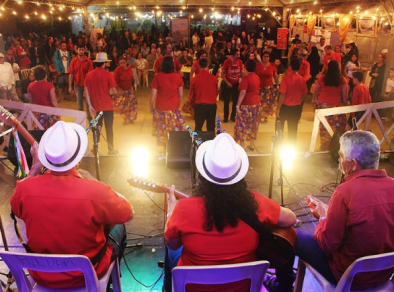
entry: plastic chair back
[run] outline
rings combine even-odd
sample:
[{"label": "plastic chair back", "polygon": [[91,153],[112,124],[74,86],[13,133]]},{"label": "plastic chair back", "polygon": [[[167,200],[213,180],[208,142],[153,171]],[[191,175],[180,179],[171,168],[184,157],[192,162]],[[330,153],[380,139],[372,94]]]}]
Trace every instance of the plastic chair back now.
[{"label": "plastic chair back", "polygon": [[[0,255],[9,268],[15,280],[19,292],[30,292],[34,290],[23,269],[27,269],[42,272],[63,272],[78,271],[82,272],[85,278],[86,287],[85,291],[92,292],[99,292],[99,282],[95,271],[88,257],[80,255],[58,255],[30,254],[15,252],[6,252],[2,251]],[[50,289],[50,291],[58,291],[55,289]]]},{"label": "plastic chair back", "polygon": [[256,261],[254,262],[225,265],[199,266],[187,266],[175,267],[172,271],[173,292],[186,292],[185,287],[187,283],[200,284],[223,284],[231,282],[234,282],[246,279],[251,279],[250,292],[260,292],[263,284],[263,280],[269,265],[269,261]]},{"label": "plastic chair back", "polygon": [[22,69],[21,72],[22,80],[24,80],[28,79],[28,77],[31,71],[31,69]]},{"label": "plastic chair back", "polygon": [[[394,267],[394,252],[382,254],[377,255],[367,256],[357,259],[352,265],[351,264],[342,276],[334,292],[346,292],[350,291],[351,286],[354,276],[359,273],[364,272],[374,272],[389,269]],[[394,291],[394,284],[392,284],[391,289],[385,291]],[[382,291],[380,288],[377,292],[378,291]]]}]

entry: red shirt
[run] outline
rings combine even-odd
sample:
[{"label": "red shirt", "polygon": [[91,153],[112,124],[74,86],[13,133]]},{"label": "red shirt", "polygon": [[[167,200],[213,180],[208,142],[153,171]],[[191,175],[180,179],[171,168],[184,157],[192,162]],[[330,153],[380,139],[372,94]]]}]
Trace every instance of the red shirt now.
[{"label": "red shirt", "polygon": [[303,59],[303,61],[301,63],[300,68],[298,72],[298,74],[302,77],[307,81],[311,78],[310,71],[310,64],[307,60]]},{"label": "red shirt", "polygon": [[30,83],[27,89],[27,92],[31,94],[32,98],[32,103],[34,104],[46,106],[54,107],[51,101],[50,96],[50,92],[54,87],[54,85],[50,82],[44,80],[42,81],[37,81]]},{"label": "red shirt", "polygon": [[334,52],[330,55],[326,54],[324,58],[324,65],[326,69],[327,69],[327,68],[329,61],[333,60],[337,61],[340,66],[341,62],[341,55],[338,53]]},{"label": "red shirt", "polygon": [[[164,56],[162,55],[158,58],[157,58],[154,64],[154,72],[157,73],[161,72],[161,64],[164,58]],[[180,71],[182,67],[177,58],[173,56],[172,57],[174,61],[174,70],[178,72],[179,71]]]},{"label": "red shirt", "polygon": [[363,104],[371,103],[371,97],[370,93],[369,88],[367,85],[363,84],[359,84],[354,87],[353,92],[352,101],[352,105],[356,105]]},{"label": "red shirt", "polygon": [[[183,250],[178,266],[219,265],[256,261],[256,257],[255,253],[259,243],[259,236],[251,227],[240,220],[237,227],[226,226],[221,233],[217,231],[214,226],[212,231],[206,231],[202,228],[205,220],[205,206],[203,197],[191,197],[179,201],[173,211],[167,223],[167,229],[165,233],[166,240],[173,238],[181,239]],[[258,204],[258,216],[260,220],[268,225],[277,225],[280,211],[280,206],[276,203],[268,198],[257,193],[258,192],[252,192]],[[241,281],[241,287],[231,283],[231,289],[218,289],[217,284],[212,291],[243,291]]]},{"label": "red shirt", "polygon": [[74,86],[84,86],[84,83],[87,73],[93,70],[93,64],[91,60],[86,56],[83,57],[82,62],[78,56],[75,56],[71,61],[68,69],[68,73],[74,75]]},{"label": "red shirt", "polygon": [[[48,254],[79,254],[92,258],[100,251],[106,241],[104,230],[105,225],[126,223],[131,214],[131,206],[125,199],[118,196],[110,186],[97,181],[83,179],[75,169],[60,173],[56,173],[49,171],[45,174],[18,181],[10,202],[14,214],[25,222],[28,240],[27,244],[34,252]],[[72,288],[84,285],[84,278],[81,272],[57,273],[41,273],[30,271],[34,279],[40,284],[53,288]],[[112,245],[108,244],[106,255],[94,266],[99,278],[105,273],[109,265],[112,251]]]},{"label": "red shirt", "polygon": [[192,65],[192,69],[193,68],[195,69],[194,73],[195,75],[193,76],[196,76],[200,73],[199,60],[195,61]]},{"label": "red shirt", "polygon": [[[345,177],[345,182],[337,187],[330,201],[326,220],[321,221],[316,228],[315,237],[322,250],[329,255],[331,269],[337,281],[349,266],[357,259],[364,256],[384,253],[394,251],[394,198],[393,194],[394,184],[393,178],[388,177],[385,170],[364,169]],[[389,270],[391,271],[370,273],[362,273],[355,276],[352,288],[359,290],[374,287],[388,280],[394,269]]]},{"label": "red shirt", "polygon": [[254,73],[250,73],[244,77],[241,82],[238,88],[240,92],[242,90],[246,90],[246,92],[243,100],[241,104],[244,105],[255,105],[260,103],[259,88],[260,90],[260,80],[258,76]]},{"label": "red shirt", "polygon": [[289,106],[294,106],[302,104],[303,97],[308,93],[307,89],[306,80],[298,74],[295,74],[291,72],[283,76],[281,84],[278,92],[285,94],[285,98],[283,104]]},{"label": "red shirt", "polygon": [[110,88],[116,88],[116,83],[113,74],[101,67],[97,67],[86,75],[85,85],[88,89],[89,95],[93,108],[97,111],[108,111],[113,110],[113,102],[109,93]]},{"label": "red shirt", "polygon": [[320,76],[317,82],[319,83],[320,87],[320,95],[318,99],[319,103],[325,103],[329,104],[333,106],[340,106],[342,102],[342,93],[343,85],[348,83],[347,82],[346,80],[343,76],[340,86],[336,87],[330,86],[325,86],[324,81],[324,75]]},{"label": "red shirt", "polygon": [[133,76],[132,68],[129,66],[127,66],[127,69],[125,69],[120,66],[119,66],[115,69],[114,74],[114,78],[116,82],[117,86],[124,90],[128,90],[132,88]]},{"label": "red shirt", "polygon": [[195,104],[216,104],[218,92],[218,87],[217,78],[213,75],[208,72],[208,70],[201,70],[200,74],[195,77],[191,81],[189,96],[189,101],[192,106]]},{"label": "red shirt", "polygon": [[260,88],[268,87],[273,85],[273,78],[275,74],[277,71],[277,69],[275,65],[271,63],[266,67],[263,66],[261,62],[259,62],[258,64],[257,62],[256,73],[260,79]]},{"label": "red shirt", "polygon": [[180,100],[178,92],[179,88],[184,85],[183,80],[179,73],[165,73],[159,72],[161,73],[156,74],[151,84],[152,88],[157,89],[157,95],[155,103],[155,108],[162,111],[168,111],[178,109],[180,105]]},{"label": "red shirt", "polygon": [[226,78],[231,84],[235,84],[239,83],[239,81],[240,75],[243,69],[243,65],[242,61],[238,59],[238,60],[234,62],[232,58],[230,58],[225,61],[222,67],[222,72],[224,72]]}]

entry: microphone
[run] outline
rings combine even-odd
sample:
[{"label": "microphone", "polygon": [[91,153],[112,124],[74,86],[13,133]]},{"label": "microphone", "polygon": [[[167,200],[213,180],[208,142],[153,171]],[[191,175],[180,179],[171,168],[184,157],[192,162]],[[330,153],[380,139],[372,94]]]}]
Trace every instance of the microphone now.
[{"label": "microphone", "polygon": [[189,125],[186,125],[186,129],[189,133],[192,139],[193,143],[197,143],[196,144],[198,148],[202,143],[201,137],[200,139],[198,135],[198,134],[191,129]]},{"label": "microphone", "polygon": [[186,125],[186,129],[189,133],[192,138],[198,135],[197,134],[197,133],[193,131],[189,125]]},{"label": "microphone", "polygon": [[222,131],[221,128],[221,124],[220,117],[218,114],[216,121],[216,126],[217,130],[216,134],[218,135],[225,132],[225,130]]},{"label": "microphone", "polygon": [[93,125],[97,124],[99,120],[103,115],[103,111],[100,111],[96,117],[96,118],[91,120],[90,123],[92,125]]}]

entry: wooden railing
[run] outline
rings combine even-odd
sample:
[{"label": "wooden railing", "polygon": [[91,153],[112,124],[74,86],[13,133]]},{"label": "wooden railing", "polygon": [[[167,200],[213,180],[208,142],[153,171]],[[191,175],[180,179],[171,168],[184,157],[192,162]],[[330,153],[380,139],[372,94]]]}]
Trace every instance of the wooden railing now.
[{"label": "wooden railing", "polygon": [[319,109],[315,111],[315,115],[309,152],[315,152],[315,148],[317,140],[319,129],[320,122],[325,127],[330,135],[333,136],[334,133],[326,118],[326,116],[351,113],[361,111],[365,111],[364,115],[361,117],[357,123],[357,126],[360,126],[365,120],[364,129],[362,130],[369,130],[372,116],[374,115],[383,136],[379,143],[382,144],[386,140],[389,145],[391,150],[394,150],[394,146],[393,142],[389,137],[391,132],[394,128],[394,123],[387,131],[384,125],[379,114],[378,110],[383,109],[390,108],[394,108],[394,101],[387,101],[385,102],[373,103],[360,105],[329,108],[323,109]]}]

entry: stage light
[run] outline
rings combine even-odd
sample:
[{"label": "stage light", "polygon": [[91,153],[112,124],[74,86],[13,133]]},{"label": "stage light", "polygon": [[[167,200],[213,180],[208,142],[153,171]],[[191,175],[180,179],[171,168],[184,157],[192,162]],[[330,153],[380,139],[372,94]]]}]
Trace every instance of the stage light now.
[{"label": "stage light", "polygon": [[148,167],[150,158],[150,154],[148,150],[146,148],[142,147],[137,147],[132,150],[131,153],[130,159],[132,164],[133,174],[139,177],[147,177],[149,172],[149,168]]},{"label": "stage light", "polygon": [[288,146],[283,146],[280,151],[280,156],[282,163],[283,170],[284,169],[289,169],[291,168],[296,157],[296,151],[294,147]]}]

